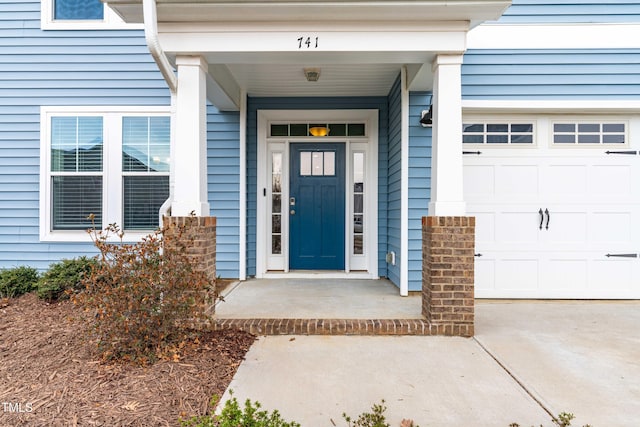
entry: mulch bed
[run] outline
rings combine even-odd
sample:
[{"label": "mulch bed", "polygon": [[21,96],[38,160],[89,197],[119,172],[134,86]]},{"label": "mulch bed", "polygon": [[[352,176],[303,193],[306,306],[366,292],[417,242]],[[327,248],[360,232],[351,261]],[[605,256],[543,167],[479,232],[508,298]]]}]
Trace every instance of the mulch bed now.
[{"label": "mulch bed", "polygon": [[179,418],[209,413],[209,400],[214,395],[222,395],[255,338],[247,333],[236,331],[207,332],[201,339],[198,346],[193,348],[178,361],[162,361],[147,367],[118,364],[108,364],[100,362],[89,339],[89,324],[78,319],[78,308],[69,302],[47,304],[31,294],[0,304],[0,426],[179,426]]}]

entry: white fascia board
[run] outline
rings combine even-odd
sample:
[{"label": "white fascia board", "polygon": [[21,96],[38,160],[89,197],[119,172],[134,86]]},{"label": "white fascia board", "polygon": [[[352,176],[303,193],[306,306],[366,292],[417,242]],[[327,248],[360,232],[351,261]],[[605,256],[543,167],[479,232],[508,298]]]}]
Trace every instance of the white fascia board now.
[{"label": "white fascia board", "polygon": [[462,108],[464,113],[482,113],[486,112],[495,113],[511,113],[513,114],[535,112],[544,113],[560,113],[564,114],[569,113],[585,114],[594,113],[636,113],[640,112],[640,101],[634,100],[584,100],[579,100],[462,100]]},{"label": "white fascia board", "polygon": [[360,20],[340,21],[297,20],[291,21],[275,20],[271,21],[262,20],[257,22],[251,21],[216,22],[202,22],[204,21],[186,23],[180,22],[158,22],[160,33],[181,33],[185,32],[202,33],[213,33],[217,32],[227,34],[241,32],[251,33],[256,32],[299,32],[310,31],[315,32],[319,31],[336,32],[344,31],[359,32],[399,32],[406,31],[429,32],[453,32],[460,31],[465,32],[469,30],[469,21],[431,21],[409,20],[400,22],[388,21],[364,21]]},{"label": "white fascia board", "polygon": [[640,48],[640,24],[607,24],[522,24],[518,25],[496,24],[483,24],[471,30],[468,34],[467,45],[468,49],[587,49]]},{"label": "white fascia board", "polygon": [[[165,51],[176,54],[198,52],[205,55],[209,53],[262,52],[294,52],[298,55],[303,53],[316,55],[324,53],[355,52],[437,52],[460,53],[466,51],[466,31],[320,31],[241,31],[231,33],[214,31],[208,32],[196,32],[187,27],[180,31],[165,32],[164,28],[160,28],[160,41]],[[299,41],[310,38],[311,42],[309,47]]]}]

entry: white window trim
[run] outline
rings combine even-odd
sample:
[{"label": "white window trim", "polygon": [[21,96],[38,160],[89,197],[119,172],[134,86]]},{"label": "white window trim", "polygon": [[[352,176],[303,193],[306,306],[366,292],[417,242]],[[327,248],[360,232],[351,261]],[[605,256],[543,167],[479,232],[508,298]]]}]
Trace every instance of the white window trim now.
[{"label": "white window trim", "polygon": [[54,0],[41,0],[41,30],[98,30],[113,29],[111,30],[124,29],[131,30],[144,28],[143,24],[133,24],[124,22],[121,17],[117,14],[106,4],[104,4],[104,18],[101,20],[54,20]]},{"label": "white window trim", "polygon": [[[92,240],[86,231],[56,230],[51,230],[51,173],[50,169],[51,127],[51,117],[68,116],[103,116],[104,142],[103,161],[103,214],[102,223],[103,227],[111,223],[116,223],[122,227],[122,188],[123,174],[121,165],[122,153],[122,116],[170,116],[170,107],[139,107],[135,106],[111,107],[99,107],[43,106],[40,110],[40,205],[39,227],[40,241],[59,242],[84,242]],[[151,231],[129,231],[124,234],[123,241],[134,242],[149,234]],[[120,141],[112,145],[106,141]]]},{"label": "white window trim", "polygon": [[562,24],[551,23],[529,24],[501,24],[483,24],[469,31],[467,39],[467,49],[597,49],[636,48],[640,47],[640,24],[634,23],[584,23]]},{"label": "white window trim", "polygon": [[533,114],[564,114],[568,115],[585,114],[611,115],[616,114],[640,114],[640,101],[634,100],[612,100],[582,99],[580,100],[462,100],[463,116],[474,115],[484,115],[484,117],[495,117],[488,114],[500,114],[500,116],[513,117],[519,114],[521,118]]},{"label": "white window trim", "polygon": [[[624,109],[611,107],[603,109],[599,114],[592,108],[583,111],[579,109],[581,103],[569,102],[558,106],[557,103],[545,101],[535,108],[525,109],[526,103],[514,102],[467,102],[466,109],[463,113],[463,123],[470,123],[474,122],[483,123],[491,122],[518,123],[534,123],[533,144],[463,144],[464,148],[485,150],[504,155],[515,150],[553,150],[555,155],[562,153],[572,157],[577,150],[586,153],[590,151],[595,152],[610,149],[622,149],[635,148],[636,144],[632,140],[639,122],[635,120],[640,104],[634,103],[628,103]],[[553,127],[554,123],[580,123],[625,124],[625,144],[568,144],[554,143],[554,134]],[[485,112],[481,113],[481,105],[485,104]],[[516,113],[505,111],[516,109]]]}]

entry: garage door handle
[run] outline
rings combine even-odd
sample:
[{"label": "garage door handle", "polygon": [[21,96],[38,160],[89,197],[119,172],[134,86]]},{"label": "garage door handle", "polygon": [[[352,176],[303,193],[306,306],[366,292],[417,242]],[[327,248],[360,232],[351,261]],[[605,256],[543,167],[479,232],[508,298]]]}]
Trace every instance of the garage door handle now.
[{"label": "garage door handle", "polygon": [[549,229],[550,213],[548,209],[545,209],[545,214],[547,215],[547,219],[545,228],[548,230]]},{"label": "garage door handle", "polygon": [[606,257],[613,257],[632,258],[637,258],[638,256],[638,254],[634,253],[630,253],[612,254],[608,254],[610,253],[606,254]]},{"label": "garage door handle", "polygon": [[539,229],[542,230],[544,219],[544,214],[542,209],[540,207],[538,214],[539,212],[540,218],[540,222]]},{"label": "garage door handle", "polygon": [[540,216],[540,223],[539,227],[540,231],[542,229],[542,225],[544,220],[544,215],[542,209],[540,208],[538,212]]}]

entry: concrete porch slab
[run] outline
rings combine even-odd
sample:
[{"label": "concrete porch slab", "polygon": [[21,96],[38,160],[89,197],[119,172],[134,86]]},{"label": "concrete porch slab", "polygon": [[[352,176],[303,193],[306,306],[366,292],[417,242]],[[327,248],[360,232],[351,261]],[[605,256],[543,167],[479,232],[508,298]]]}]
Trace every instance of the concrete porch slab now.
[{"label": "concrete porch slab", "polygon": [[421,315],[422,299],[420,293],[401,298],[398,288],[387,280],[345,279],[298,279],[288,278],[250,280],[231,287],[223,296],[225,300],[216,305],[213,328],[218,329],[236,328],[260,335],[289,335],[293,334],[314,335],[431,335],[438,334],[472,336],[472,329],[462,331],[433,326]]},{"label": "concrete porch slab", "polygon": [[375,280],[355,279],[252,279],[230,287],[227,293],[223,295],[225,301],[218,303],[215,310],[215,318],[234,319],[262,318],[273,319],[422,319],[422,301],[419,293],[401,298],[398,288],[386,279]]}]

